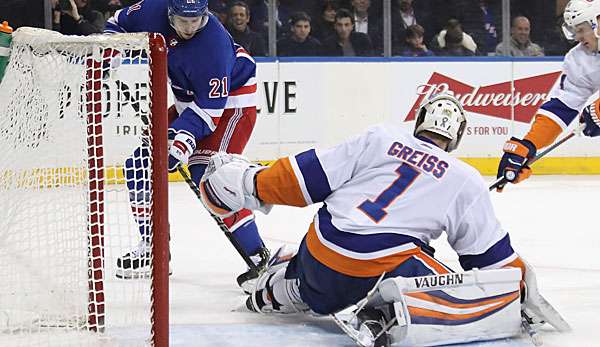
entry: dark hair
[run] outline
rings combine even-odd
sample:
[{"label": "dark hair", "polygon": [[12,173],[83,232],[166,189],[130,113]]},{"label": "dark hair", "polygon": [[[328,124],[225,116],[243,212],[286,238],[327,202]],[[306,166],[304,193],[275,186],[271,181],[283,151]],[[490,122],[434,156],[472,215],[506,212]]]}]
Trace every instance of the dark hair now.
[{"label": "dark hair", "polygon": [[346,18],[350,18],[352,24],[354,25],[355,23],[354,17],[351,12],[347,9],[343,8],[341,8],[337,10],[335,17],[335,19],[336,23],[338,19]]},{"label": "dark hair", "polygon": [[236,0],[229,5],[229,11],[234,7],[236,6],[243,7],[245,10],[248,17],[250,16],[250,9],[247,3],[243,1],[239,0]]},{"label": "dark hair", "polygon": [[340,6],[338,2],[339,1],[331,0],[323,0],[323,2],[321,8],[321,12],[319,13],[323,13],[326,10],[331,8],[332,9],[337,11]]},{"label": "dark hair", "polygon": [[406,33],[405,35],[407,39],[415,38],[416,37],[423,37],[424,35],[425,30],[422,26],[418,24],[413,24],[415,25],[411,25],[406,28]]},{"label": "dark hair", "polygon": [[302,21],[308,21],[309,23],[311,22],[311,18],[310,17],[307,13],[303,11],[298,11],[300,12],[296,12],[291,15],[289,21],[290,25],[294,26],[297,22]]},{"label": "dark hair", "polygon": [[445,28],[448,30],[452,29],[459,28],[462,30],[462,26],[459,20],[455,18],[452,18],[447,21]]}]

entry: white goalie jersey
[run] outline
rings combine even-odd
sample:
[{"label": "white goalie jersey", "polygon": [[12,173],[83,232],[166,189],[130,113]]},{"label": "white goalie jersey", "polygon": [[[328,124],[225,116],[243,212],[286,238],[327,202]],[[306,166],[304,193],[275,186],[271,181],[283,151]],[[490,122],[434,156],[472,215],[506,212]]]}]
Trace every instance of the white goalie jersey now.
[{"label": "white goalie jersey", "polygon": [[[257,174],[257,190],[260,198],[266,203],[284,204],[302,206],[318,202],[324,202],[308,232],[306,239],[307,245],[313,256],[336,271],[352,276],[363,277],[375,276],[392,269],[407,255],[415,252],[417,247],[426,248],[429,242],[446,232],[451,246],[461,257],[461,263],[465,268],[495,266],[503,266],[516,258],[507,234],[501,227],[494,213],[486,184],[476,170],[431,143],[415,137],[401,129],[390,125],[379,125],[360,135],[332,148],[324,150],[311,150],[279,160],[269,169]],[[486,252],[493,247],[494,252]]]}]

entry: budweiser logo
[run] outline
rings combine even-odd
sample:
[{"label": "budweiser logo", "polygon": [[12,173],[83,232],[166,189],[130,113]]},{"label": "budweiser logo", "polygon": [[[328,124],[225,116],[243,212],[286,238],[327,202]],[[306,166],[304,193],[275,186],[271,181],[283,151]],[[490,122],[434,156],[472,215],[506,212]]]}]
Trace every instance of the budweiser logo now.
[{"label": "budweiser logo", "polygon": [[537,76],[514,80],[514,89],[512,89],[510,81],[484,86],[472,86],[436,72],[432,75],[427,83],[418,87],[416,92],[419,96],[404,121],[411,121],[415,119],[415,112],[424,98],[428,98],[433,94],[444,92],[451,92],[460,100],[467,111],[499,118],[510,120],[512,116],[511,109],[514,105],[514,121],[529,123],[541,105],[546,99],[548,93],[560,75],[560,72],[554,72]]}]

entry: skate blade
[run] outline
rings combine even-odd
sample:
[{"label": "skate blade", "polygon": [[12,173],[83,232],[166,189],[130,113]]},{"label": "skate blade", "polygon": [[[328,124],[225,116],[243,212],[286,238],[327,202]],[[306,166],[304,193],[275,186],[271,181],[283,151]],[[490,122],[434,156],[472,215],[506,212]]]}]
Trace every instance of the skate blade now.
[{"label": "skate blade", "polygon": [[374,339],[370,338],[360,331],[354,328],[351,323],[339,317],[335,314],[330,314],[337,326],[349,337],[354,341],[357,346],[364,347],[371,347],[374,343]]},{"label": "skate blade", "polygon": [[122,269],[117,269],[115,274],[117,278],[122,279],[147,279],[151,277],[151,273],[150,269],[146,270],[142,270]]}]

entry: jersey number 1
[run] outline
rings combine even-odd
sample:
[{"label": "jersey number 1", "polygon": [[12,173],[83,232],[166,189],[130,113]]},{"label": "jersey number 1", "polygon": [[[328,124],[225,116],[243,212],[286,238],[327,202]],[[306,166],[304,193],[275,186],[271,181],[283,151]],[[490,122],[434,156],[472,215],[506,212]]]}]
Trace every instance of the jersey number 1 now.
[{"label": "jersey number 1", "polygon": [[408,164],[404,163],[395,170],[399,177],[373,201],[371,200],[366,200],[357,207],[368,216],[376,223],[379,223],[387,214],[386,208],[402,194],[403,194],[418,176],[419,176],[420,172]]}]

